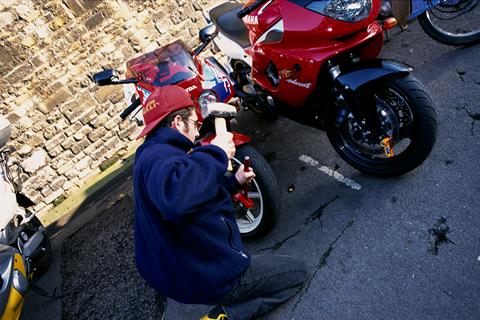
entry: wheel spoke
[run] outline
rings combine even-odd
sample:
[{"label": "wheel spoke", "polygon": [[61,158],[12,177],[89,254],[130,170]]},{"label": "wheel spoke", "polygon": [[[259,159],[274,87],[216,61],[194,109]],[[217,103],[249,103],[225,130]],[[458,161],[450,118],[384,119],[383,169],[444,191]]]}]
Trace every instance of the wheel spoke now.
[{"label": "wheel spoke", "polygon": [[246,217],[248,222],[251,223],[255,222],[255,218],[249,209],[246,213],[245,216]]},{"label": "wheel spoke", "polygon": [[248,192],[248,197],[251,199],[260,199],[260,193],[258,192]]}]

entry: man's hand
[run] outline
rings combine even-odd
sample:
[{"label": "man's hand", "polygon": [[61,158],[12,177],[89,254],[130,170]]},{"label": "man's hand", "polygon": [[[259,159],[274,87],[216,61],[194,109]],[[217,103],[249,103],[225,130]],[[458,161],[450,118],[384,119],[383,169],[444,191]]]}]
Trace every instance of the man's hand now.
[{"label": "man's hand", "polygon": [[251,167],[250,170],[251,171],[245,172],[244,169],[244,165],[242,164],[239,168],[235,174],[235,178],[236,178],[240,185],[244,185],[246,183],[250,183],[253,179],[255,176],[255,174]]},{"label": "man's hand", "polygon": [[234,157],[235,151],[235,146],[233,140],[233,134],[229,132],[227,132],[227,133],[216,136],[210,143],[219,147],[224,150],[227,155],[229,160],[230,159]]}]

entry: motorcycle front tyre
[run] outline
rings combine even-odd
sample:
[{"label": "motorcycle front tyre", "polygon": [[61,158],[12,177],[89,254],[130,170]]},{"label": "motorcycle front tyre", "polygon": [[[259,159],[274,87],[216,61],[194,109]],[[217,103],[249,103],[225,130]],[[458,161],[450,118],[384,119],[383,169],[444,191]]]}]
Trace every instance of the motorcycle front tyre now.
[{"label": "motorcycle front tyre", "polygon": [[[330,114],[327,124],[327,135],[336,152],[348,163],[353,167],[365,173],[375,176],[383,177],[398,176],[406,173],[418,167],[429,155],[435,143],[437,130],[436,113],[430,96],[423,85],[411,74],[406,75],[392,75],[385,77],[366,85],[366,91],[377,99],[385,92],[392,93],[406,103],[407,112],[411,114],[413,120],[408,128],[402,128],[410,134],[404,138],[410,139],[410,143],[406,149],[390,158],[385,157],[381,152],[375,156],[371,154],[366,150],[362,150],[360,144],[355,144],[349,135],[349,123],[339,126],[335,125],[335,113]],[[361,105],[368,105],[360,101]]]}]

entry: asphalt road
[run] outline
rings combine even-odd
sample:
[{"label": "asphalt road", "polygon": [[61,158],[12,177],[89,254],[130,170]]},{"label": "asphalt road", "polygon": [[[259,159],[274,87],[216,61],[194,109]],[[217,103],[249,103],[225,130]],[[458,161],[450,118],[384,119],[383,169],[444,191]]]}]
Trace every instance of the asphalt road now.
[{"label": "asphalt road", "polygon": [[[281,117],[273,122],[260,119],[251,113],[240,113],[238,129],[254,138],[253,144],[269,161],[279,183],[283,208],[279,225],[263,239],[246,242],[249,252],[275,252],[293,255],[306,261],[311,270],[309,282],[301,293],[262,319],[478,319],[480,312],[480,217],[479,213],[480,161],[480,45],[468,48],[453,48],[441,45],[430,39],[414,23],[408,31],[398,34],[385,47],[381,57],[399,60],[415,67],[414,75],[423,82],[435,102],[438,119],[438,134],[435,148],[425,163],[414,171],[398,178],[382,179],[362,174],[345,163],[331,147],[325,133]],[[125,186],[122,195],[109,206],[100,210],[101,214],[71,236],[64,242],[61,266],[64,292],[69,294],[62,300],[65,319],[158,319],[158,309],[154,307],[154,295],[136,274],[133,265],[131,222],[132,207],[131,190]],[[168,300],[166,320],[199,319],[208,308],[201,306],[186,306]],[[350,187],[318,169],[321,165],[331,168],[361,186],[360,191]],[[451,229],[443,240],[435,236],[433,232],[443,226]],[[305,155],[319,162],[317,167],[304,162]],[[25,319],[32,318],[27,308]]]}]

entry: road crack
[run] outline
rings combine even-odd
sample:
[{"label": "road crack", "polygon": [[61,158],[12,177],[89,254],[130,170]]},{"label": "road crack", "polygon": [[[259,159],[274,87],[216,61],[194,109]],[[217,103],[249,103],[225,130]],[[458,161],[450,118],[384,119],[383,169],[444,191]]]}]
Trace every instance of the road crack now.
[{"label": "road crack", "polygon": [[304,224],[307,225],[318,219],[320,222],[320,219],[322,216],[325,208],[332,203],[338,199],[339,197],[338,195],[334,195],[336,196],[332,199],[326,202],[325,204],[321,205],[321,207],[315,211],[305,220]]},{"label": "road crack", "polygon": [[470,131],[471,131],[471,136],[475,136],[474,129],[475,123],[476,121],[480,121],[480,113],[470,111],[467,107],[463,107],[456,107],[457,111],[465,111],[470,118],[472,119]]},{"label": "road crack", "polygon": [[273,246],[264,248],[258,250],[258,253],[269,250],[277,250],[290,239],[298,235],[298,234],[302,231],[298,230],[293,234],[286,237],[286,238],[275,243]]},{"label": "road crack", "polygon": [[305,294],[309,290],[311,283],[315,277],[317,273],[322,267],[326,265],[327,259],[333,251],[335,245],[343,235],[349,227],[353,226],[354,220],[350,220],[343,229],[338,235],[335,240],[331,242],[326,250],[322,254],[317,265],[316,266],[314,271],[301,291],[297,300],[293,308],[295,310]]}]

